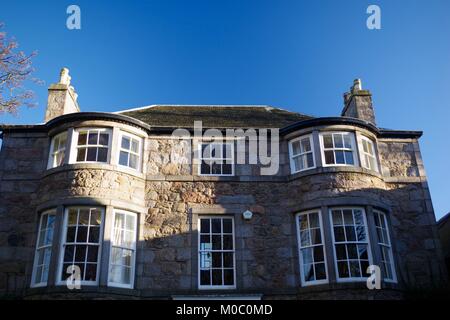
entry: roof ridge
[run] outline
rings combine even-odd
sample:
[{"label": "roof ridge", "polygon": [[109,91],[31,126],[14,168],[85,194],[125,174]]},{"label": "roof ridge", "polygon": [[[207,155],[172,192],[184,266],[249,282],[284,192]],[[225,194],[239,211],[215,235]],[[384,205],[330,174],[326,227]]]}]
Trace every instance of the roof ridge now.
[{"label": "roof ridge", "polygon": [[237,108],[241,107],[245,108],[249,107],[260,108],[270,109],[268,110],[276,109],[288,112],[297,113],[299,112],[296,112],[292,111],[277,107],[276,107],[269,105],[251,105],[243,104],[245,105],[227,104],[222,105],[220,104],[166,104],[155,104],[151,105],[121,110],[113,112],[112,113],[118,114],[120,113],[136,111],[148,109],[156,107],[211,107],[213,108],[218,107],[233,108]]}]

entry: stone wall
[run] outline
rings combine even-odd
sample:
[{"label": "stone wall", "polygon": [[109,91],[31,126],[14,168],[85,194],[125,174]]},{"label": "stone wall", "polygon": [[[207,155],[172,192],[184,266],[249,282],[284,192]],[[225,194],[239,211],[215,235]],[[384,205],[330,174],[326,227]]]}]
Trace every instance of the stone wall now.
[{"label": "stone wall", "polygon": [[[234,216],[236,241],[237,293],[264,293],[266,298],[400,298],[402,289],[417,286],[434,286],[445,280],[441,255],[436,233],[433,209],[417,141],[379,140],[378,145],[381,174],[358,168],[319,168],[288,177],[289,167],[286,141],[282,141],[280,149],[282,168],[274,177],[259,175],[259,166],[237,167],[237,177],[223,178],[200,177],[189,163],[173,164],[174,159],[191,152],[188,143],[157,136],[146,139],[145,160],[146,175],[130,174],[110,165],[70,165],[46,171],[49,143],[49,139],[45,133],[13,134],[5,133],[0,158],[0,293],[31,298],[48,297],[50,292],[28,290],[35,247],[38,213],[44,208],[89,199],[109,208],[117,205],[142,214],[137,256],[135,290],[118,296],[124,297],[167,298],[174,294],[197,294],[197,218],[203,214],[225,214]],[[389,212],[399,285],[377,292],[368,293],[360,284],[349,287],[333,282],[319,287],[301,288],[294,214],[299,211],[316,208],[326,209],[340,204],[379,208]],[[248,208],[255,214],[250,221],[243,220],[241,214]],[[95,289],[88,296],[101,298],[113,294],[113,289],[95,295]],[[55,293],[54,297],[72,297]]]}]

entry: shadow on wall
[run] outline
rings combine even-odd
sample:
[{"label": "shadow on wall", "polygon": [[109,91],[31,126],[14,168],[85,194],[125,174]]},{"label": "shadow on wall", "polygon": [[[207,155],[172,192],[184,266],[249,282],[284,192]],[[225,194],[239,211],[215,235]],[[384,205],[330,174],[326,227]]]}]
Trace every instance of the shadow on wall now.
[{"label": "shadow on wall", "polygon": [[[255,188],[250,192],[239,183],[217,182],[211,198],[214,204],[230,206],[229,200],[238,195],[245,195],[255,200],[251,203],[238,203],[243,208],[249,208],[256,204],[264,210],[255,211],[251,221],[243,221],[240,214],[235,213],[236,239],[236,281],[238,290],[229,292],[268,294],[273,297],[287,295],[295,297],[299,294],[298,258],[294,214],[298,205],[311,209],[326,205],[336,205],[337,201],[350,205],[364,205],[369,202],[378,203],[391,209],[390,222],[392,229],[392,241],[400,286],[414,297],[418,296],[415,292],[424,292],[447,285],[446,272],[438,242],[434,217],[428,208],[420,184],[412,184],[388,190],[377,188],[367,188],[348,191],[349,185],[335,183],[325,184],[316,190],[302,190],[302,183],[281,184],[276,197]],[[170,212],[154,216],[146,214],[143,241],[138,241],[135,290],[125,290],[102,287],[87,288],[76,294],[75,298],[103,295],[105,298],[117,293],[122,297],[168,297],[175,294],[197,294],[197,264],[198,232],[193,229],[192,216],[186,212]],[[36,239],[37,217],[33,215],[27,222],[10,220],[4,224],[0,224],[0,287],[6,297],[22,297],[26,295],[46,295],[58,289],[44,288],[28,290],[31,274]],[[313,298],[339,298],[336,294],[322,293],[309,295]],[[3,207],[2,215],[14,211],[14,202],[9,204],[11,208]],[[219,184],[231,184],[230,188],[221,188]],[[219,203],[224,196],[229,196],[226,203]],[[290,222],[291,228],[285,229],[286,220]],[[104,247],[109,247],[109,241],[104,241]],[[20,206],[27,207],[27,202],[21,202]],[[201,200],[188,205],[201,204]],[[307,288],[302,288],[305,294]]]}]

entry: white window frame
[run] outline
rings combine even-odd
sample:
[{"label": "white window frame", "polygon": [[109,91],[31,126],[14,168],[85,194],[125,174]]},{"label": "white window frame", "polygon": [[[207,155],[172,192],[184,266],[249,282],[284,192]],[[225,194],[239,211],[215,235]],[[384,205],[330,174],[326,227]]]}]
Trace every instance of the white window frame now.
[{"label": "white window frame", "polygon": [[[304,135],[293,139],[289,141],[289,155],[291,171],[291,174],[293,174],[316,168],[316,164],[314,148],[314,141],[312,134],[307,134],[309,135]],[[302,169],[296,171],[295,169],[295,165],[294,158],[309,154],[312,154],[313,164],[313,166]],[[293,151],[293,143],[297,142],[299,141],[301,146],[301,141],[305,139],[309,139],[310,147],[311,145],[311,150],[306,152],[300,153],[296,155],[294,155]]]},{"label": "white window frame", "polygon": [[[363,168],[374,171],[379,172],[378,168],[379,166],[378,165],[377,154],[374,141],[365,136],[361,136],[361,151],[360,149],[361,154],[360,156],[361,160],[361,164]],[[364,151],[364,142],[368,143],[371,147],[373,151],[373,155]],[[374,160],[375,168],[370,168],[370,163],[368,166],[366,159],[366,155]]]},{"label": "white window frame", "polygon": [[[35,251],[32,274],[31,287],[40,287],[47,286],[48,280],[44,282],[43,281],[35,283],[38,265],[37,265],[39,257],[38,256],[38,250],[45,250],[50,248],[50,259],[48,268],[50,272],[50,267],[53,254],[54,254],[52,249],[55,238],[56,222],[56,209],[51,209],[43,212],[42,213],[39,218],[39,223]],[[40,239],[40,235],[42,230],[42,225],[43,219],[46,214],[48,218],[48,216],[53,215],[54,217],[53,228],[53,232],[52,239],[50,243],[45,245],[39,246]],[[45,238],[49,229],[46,225],[45,230]],[[48,276],[51,274],[49,272]],[[42,280],[42,274],[41,277]]]},{"label": "white window frame", "polygon": [[[68,228],[68,214],[70,209],[95,209],[100,210],[101,214],[101,221],[99,233],[98,253],[97,262],[97,268],[96,281],[88,281],[80,280],[81,285],[91,286],[95,286],[99,284],[100,270],[102,267],[102,256],[103,238],[103,233],[105,222],[105,208],[100,206],[69,206],[64,208],[64,216],[63,231],[61,237],[59,254],[60,254],[58,266],[57,285],[66,285],[66,280],[62,278],[62,271],[64,263],[65,247]],[[89,240],[89,235],[87,235],[87,240]],[[78,244],[75,240],[74,245]],[[84,242],[79,244],[85,244]],[[77,225],[78,227],[78,220]],[[75,239],[76,241],[76,234]]]},{"label": "white window frame", "polygon": [[[82,163],[108,164],[110,164],[111,159],[112,145],[112,139],[113,131],[111,128],[99,127],[78,127],[73,132],[71,144],[71,154],[69,163],[73,164]],[[106,162],[94,161],[77,161],[77,155],[79,147],[78,145],[78,141],[80,130],[81,132],[88,131],[87,139],[86,137],[88,143],[89,131],[99,131],[99,133],[108,133],[108,145],[107,158]],[[106,147],[98,144],[96,145],[84,145],[79,148],[97,147],[95,148],[102,147]],[[87,156],[87,150],[86,152],[85,159]]]},{"label": "white window frame", "polygon": [[[363,207],[354,206],[348,206],[344,207],[329,207],[328,213],[330,224],[330,229],[332,236],[332,242],[333,248],[335,273],[337,282],[365,282],[369,276],[366,272],[366,270],[361,270],[361,277],[354,277],[342,278],[339,276],[337,256],[336,248],[336,244],[343,244],[345,245],[353,243],[357,244],[360,243],[364,243],[366,242],[350,241],[340,242],[336,243],[335,238],[333,221],[332,214],[332,210],[352,210],[352,216],[353,214],[353,210],[361,210],[363,215],[363,219],[365,224],[365,228],[367,243],[368,264],[369,266],[373,264],[373,260],[371,248],[369,230],[367,222],[366,211]],[[348,255],[347,253],[347,261],[348,259]],[[347,236],[344,234],[345,238]],[[350,269],[349,272],[350,275]]]},{"label": "white window frame", "polygon": [[[117,155],[116,157],[117,161],[117,165],[122,168],[134,171],[135,172],[141,172],[142,164],[142,155],[143,139],[140,137],[125,131],[120,130],[119,135],[117,150]],[[137,156],[137,167],[136,169],[129,166],[120,164],[120,154],[122,151],[127,153],[130,155],[132,154]],[[130,139],[130,150],[122,149],[122,137],[126,137]],[[138,153],[131,151],[131,140],[137,140],[138,144]],[[129,162],[130,156],[128,156],[128,164]]]},{"label": "white window frame", "polygon": [[[322,160],[322,167],[334,167],[339,166],[354,167],[358,167],[359,163],[357,146],[355,137],[355,133],[350,131],[324,131],[320,133],[320,145]],[[325,152],[330,150],[334,151],[333,152],[335,161],[336,163],[335,151],[352,151],[353,156],[354,164],[339,164],[335,163],[331,164],[326,164]],[[333,148],[329,148],[325,149],[324,144],[324,135],[331,135],[337,134],[344,135],[349,135],[352,146],[351,149],[345,147],[345,143],[343,148],[334,148],[334,137],[333,140]],[[345,155],[344,158],[345,160]]]},{"label": "white window frame", "polygon": [[[301,286],[304,287],[308,286],[315,285],[325,284],[329,282],[328,271],[328,264],[326,254],[326,245],[324,237],[324,233],[322,219],[322,214],[320,208],[315,210],[311,210],[300,212],[295,215],[296,224],[296,228],[298,247],[299,264],[300,270],[300,274]],[[321,280],[305,281],[305,276],[303,266],[303,256],[301,250],[307,248],[313,248],[317,246],[322,246],[323,248],[325,271],[326,278]],[[299,216],[311,214],[312,213],[318,213],[319,224],[321,237],[321,244],[311,245],[303,247],[301,245],[301,238],[300,231]]]},{"label": "white window frame", "polygon": [[[383,277],[383,280],[386,282],[397,283],[397,280],[395,264],[394,260],[392,244],[390,234],[389,226],[387,216],[387,214],[382,211],[374,209],[373,211],[374,217],[375,220],[377,214],[379,218],[384,220],[384,223],[386,227],[385,232],[386,230],[387,239],[388,243],[384,243],[380,242],[380,239],[378,235],[378,230],[377,231],[376,235],[377,239],[377,243],[380,251],[380,258],[383,259],[383,256],[382,247],[384,247],[388,248],[392,274],[392,279]],[[379,229],[383,229],[382,227],[378,227],[375,223],[375,229]]]},{"label": "white window frame", "polygon": [[[234,176],[235,174],[235,160],[234,141],[217,142],[213,141],[209,142],[207,141],[199,141],[198,146],[198,175],[201,176]],[[223,150],[223,145],[227,145],[225,144],[231,145],[231,169],[231,174],[212,174],[214,173],[208,174],[203,174],[201,171],[202,160],[221,160],[225,161],[230,159],[230,158],[225,158],[223,154],[221,158],[203,158],[202,146],[206,144],[211,145],[218,144],[216,145],[221,145],[221,150]],[[222,173],[223,171],[223,166],[222,168]]]},{"label": "white window frame", "polygon": [[[137,232],[139,223],[138,216],[136,213],[118,209],[114,209],[112,219],[110,245],[110,251],[108,267],[108,286],[114,287],[125,288],[133,289],[135,280],[136,258],[137,250],[136,252]],[[113,247],[130,250],[133,252],[133,255],[130,268],[130,284],[118,283],[110,281],[110,276],[112,264],[112,255]],[[117,214],[122,214],[135,217],[134,218],[135,223],[134,228],[134,239],[133,244],[131,248],[114,244],[115,226],[115,219]]]},{"label": "white window frame", "polygon": [[[69,141],[68,140],[68,133],[67,131],[63,131],[52,137],[51,142],[49,156],[48,160],[47,169],[55,168],[61,166],[65,164],[65,159],[67,150],[69,149],[68,146]],[[66,140],[65,144],[61,149],[61,145],[56,151],[55,148],[55,140],[61,137],[65,135]],[[55,165],[55,156],[62,152],[64,152],[63,163],[60,165]]]},{"label": "white window frame", "polygon": [[[197,253],[197,258],[198,262],[197,267],[197,278],[198,286],[199,290],[225,290],[236,289],[236,281],[237,283],[236,274],[236,255],[235,226],[234,217],[226,215],[221,216],[213,215],[203,215],[198,217],[197,221],[198,223],[198,230]],[[200,256],[200,252],[204,251],[211,252],[233,252],[233,275],[234,285],[201,285],[201,278],[200,265],[201,261]],[[210,230],[209,234],[212,236],[212,219],[231,219],[232,225],[233,250],[211,250],[200,250],[201,232],[201,219],[210,219]],[[222,265],[222,283],[223,281],[223,267]],[[223,229],[220,235],[223,236]],[[211,241],[212,244],[212,237]],[[212,277],[211,282],[212,284]],[[223,221],[222,224],[223,227]]]}]

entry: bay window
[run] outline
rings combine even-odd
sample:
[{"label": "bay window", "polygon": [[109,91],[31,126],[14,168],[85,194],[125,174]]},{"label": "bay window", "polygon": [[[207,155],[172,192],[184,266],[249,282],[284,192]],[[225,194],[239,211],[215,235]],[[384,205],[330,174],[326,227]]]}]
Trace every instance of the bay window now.
[{"label": "bay window", "polygon": [[199,219],[200,230],[199,235],[199,249],[198,253],[199,261],[198,265],[199,275],[199,289],[227,289],[235,288],[235,259],[234,236],[234,223],[232,217],[203,217]]},{"label": "bay window", "polygon": [[324,166],[334,166],[338,165],[343,166],[352,166],[357,165],[357,160],[355,152],[355,143],[354,134],[351,132],[325,132],[320,135],[322,154],[322,161]]},{"label": "bay window", "polygon": [[94,285],[98,283],[98,278],[100,258],[101,244],[103,225],[103,208],[79,207],[70,207],[66,209],[64,220],[64,229],[61,247],[60,274],[59,276],[60,282],[64,281],[72,274],[69,271],[71,266],[79,268],[81,284]]},{"label": "bay window", "polygon": [[312,135],[307,135],[294,139],[289,142],[289,148],[291,169],[291,173],[294,173],[309,169],[311,169],[315,167],[314,151]]},{"label": "bay window", "polygon": [[369,240],[365,213],[362,208],[334,208],[330,210],[330,218],[332,229],[332,235],[334,251],[336,275],[338,281],[364,281],[368,276],[366,272],[371,260],[369,245]]},{"label": "bay window", "polygon": [[67,132],[63,132],[53,137],[50,148],[50,152],[48,164],[47,169],[48,167],[48,169],[57,167],[63,165],[66,152],[67,136]]},{"label": "bay window", "polygon": [[297,233],[299,253],[300,269],[301,279],[302,285],[318,284],[328,282],[327,277],[327,269],[325,255],[324,241],[321,217],[321,212],[318,210],[298,213],[296,220],[297,226]]},{"label": "bay window", "polygon": [[120,210],[114,210],[113,225],[111,236],[111,246],[109,266],[109,270],[108,285],[112,286],[128,288],[132,288],[134,283],[134,271],[136,251],[136,240],[137,218],[136,214]]},{"label": "bay window", "polygon": [[47,283],[49,273],[50,261],[52,250],[53,238],[55,226],[55,219],[56,215],[54,210],[50,210],[41,214],[40,218],[37,241],[33,270],[32,279],[32,287],[45,286]]}]

